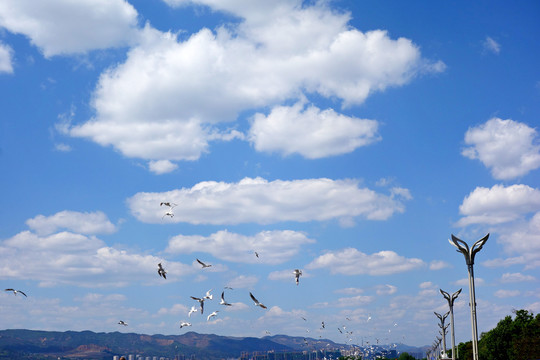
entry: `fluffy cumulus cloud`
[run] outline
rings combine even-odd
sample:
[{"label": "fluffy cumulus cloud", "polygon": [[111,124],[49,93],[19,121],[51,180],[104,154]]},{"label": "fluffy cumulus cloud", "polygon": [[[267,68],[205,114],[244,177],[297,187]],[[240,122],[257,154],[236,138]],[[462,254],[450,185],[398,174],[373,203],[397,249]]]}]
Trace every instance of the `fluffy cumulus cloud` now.
[{"label": "fluffy cumulus cloud", "polygon": [[[126,286],[131,282],[150,282],[154,278],[158,262],[165,262],[161,257],[140,254],[107,246],[104,242],[93,235],[87,235],[96,232],[110,231],[109,226],[103,227],[102,213],[91,214],[83,221],[77,217],[82,215],[78,212],[75,217],[62,217],[57,215],[71,212],[61,212],[51,217],[38,217],[28,220],[29,227],[40,231],[36,233],[27,230],[21,232],[10,238],[0,242],[0,271],[3,277],[38,281],[41,286],[55,286],[61,284],[67,284],[86,287]],[[166,262],[171,279],[178,278],[173,274],[189,274],[194,271],[192,267],[176,262]],[[65,219],[74,219],[75,225],[66,225]],[[57,231],[65,228],[72,230],[81,229],[80,233],[69,231]],[[96,221],[94,225],[90,224],[92,220]]]},{"label": "fluffy cumulus cloud", "polygon": [[507,180],[522,176],[540,167],[540,145],[537,131],[525,124],[511,120],[504,120],[497,118],[493,118],[486,122],[476,127],[470,128],[465,135],[465,142],[468,146],[462,152],[463,155],[471,159],[478,159],[487,167],[491,169],[492,176],[497,179]]},{"label": "fluffy cumulus cloud", "polygon": [[540,190],[523,184],[519,184],[506,187],[502,185],[495,185],[491,188],[478,187],[467,196],[462,203],[459,208],[460,213],[465,216],[458,221],[457,225],[462,226],[473,224],[500,224],[509,222],[517,219],[528,213],[534,212],[540,210]]},{"label": "fluffy cumulus cloud", "polygon": [[126,0],[52,0],[35,2],[31,0],[5,0],[0,3],[0,26],[13,33],[22,34],[28,37],[34,45],[40,48],[46,57],[57,55],[83,53],[93,50],[127,45],[133,43],[138,38],[137,19],[137,12]]},{"label": "fluffy cumulus cloud", "polygon": [[311,269],[328,268],[332,274],[359,275],[363,274],[374,275],[388,275],[413,270],[424,266],[425,264],[422,260],[415,258],[405,258],[392,251],[382,251],[370,255],[361,252],[354,248],[348,248],[336,251],[330,251],[318,257],[305,267]]},{"label": "fluffy cumulus cloud", "polygon": [[200,251],[200,249],[204,249],[216,258],[232,262],[255,263],[277,264],[282,263],[290,259],[299,252],[302,245],[316,242],[302,233],[288,230],[280,231],[264,231],[252,236],[247,236],[223,230],[206,237],[197,235],[179,235],[172,238],[169,242],[167,249],[168,252],[177,254],[182,253],[191,253]]},{"label": "fluffy cumulus cloud", "polygon": [[[207,5],[218,11],[225,11],[237,17],[238,22],[212,30],[204,28],[185,39],[153,29],[148,25],[141,31],[138,44],[129,51],[126,61],[102,73],[93,96],[94,118],[68,128],[67,133],[73,136],[88,138],[104,146],[112,146],[126,156],[155,161],[195,160],[209,150],[210,142],[245,138],[242,134],[223,130],[218,123],[236,121],[240,112],[274,106],[315,93],[340,100],[344,106],[362,103],[371,93],[406,84],[416,74],[427,71],[441,71],[441,65],[434,66],[423,59],[417,46],[405,38],[392,39],[385,31],[377,30],[363,33],[349,26],[350,15],[332,10],[323,2],[303,6],[300,1],[267,2],[263,1],[168,1],[172,5]],[[341,154],[376,140],[376,123],[339,114],[332,110],[321,111],[312,106],[304,111],[277,106],[266,118],[263,114],[256,119],[250,140],[263,151],[296,152],[311,158]],[[308,123],[314,128],[302,136],[305,144],[298,148],[282,143],[279,149],[267,149],[267,140],[283,133],[297,133],[299,125],[295,122]],[[287,130],[279,123],[280,130],[267,134],[261,133],[261,126],[268,128],[270,122],[283,121],[279,117],[279,109],[295,113]],[[322,150],[305,145],[306,140],[316,138]],[[337,127],[333,132],[326,132],[330,124]],[[316,130],[322,138],[317,138]]]},{"label": "fluffy cumulus cloud", "polygon": [[540,266],[540,190],[526,185],[519,184],[506,187],[502,185],[496,185],[491,188],[478,187],[466,197],[460,207],[460,211],[464,216],[457,223],[460,227],[473,224],[479,226],[489,226],[492,232],[496,232],[498,242],[502,244],[506,253],[515,256],[504,259],[492,259],[484,263],[488,266],[507,266],[519,264],[525,265],[525,268],[534,268]]},{"label": "fluffy cumulus cloud", "polygon": [[26,221],[26,224],[34,231],[42,235],[49,235],[61,229],[67,230],[82,234],[109,234],[116,231],[116,226],[112,224],[104,213],[99,211],[90,213],[85,213],[65,210],[50,216],[39,215]]},{"label": "fluffy cumulus cloud", "polygon": [[[270,181],[260,178],[245,178],[237,183],[230,183],[210,181],[198,183],[191,188],[184,188],[161,193],[137,193],[126,201],[133,215],[141,221],[152,223],[175,222],[185,222],[195,224],[235,224],[252,222],[266,224],[284,221],[323,221],[335,219],[344,220],[361,217],[371,220],[386,220],[395,213],[404,211],[403,196],[399,194],[383,195],[367,188],[360,188],[357,181],[349,180],[333,180],[325,178],[287,181],[279,180]],[[164,218],[165,211],[159,204],[164,201],[173,202],[180,205],[174,208],[174,215]]]},{"label": "fluffy cumulus cloud", "polygon": [[249,138],[256,150],[267,152],[277,152],[287,155],[297,153],[307,158],[313,159],[352,152],[358,147],[367,145],[380,139],[377,133],[378,123],[373,120],[361,119],[350,117],[337,113],[331,108],[323,111],[312,105],[307,108],[300,102],[292,106],[280,106],[273,108],[268,116],[259,113],[254,116],[249,134]]},{"label": "fluffy cumulus cloud", "polygon": [[178,165],[175,164],[168,160],[159,160],[155,161],[150,161],[149,164],[149,170],[157,174],[162,174],[172,172],[172,171],[177,169]]},{"label": "fluffy cumulus cloud", "polygon": [[13,52],[11,48],[11,47],[0,42],[0,73],[13,73],[13,62],[12,58]]}]

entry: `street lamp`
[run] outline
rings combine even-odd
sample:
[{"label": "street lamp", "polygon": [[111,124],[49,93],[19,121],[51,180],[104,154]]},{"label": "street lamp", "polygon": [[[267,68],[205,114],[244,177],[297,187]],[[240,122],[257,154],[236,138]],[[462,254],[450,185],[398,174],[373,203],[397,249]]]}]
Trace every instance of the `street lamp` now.
[{"label": "street lamp", "polygon": [[464,255],[468,268],[471,316],[472,336],[473,360],[478,360],[478,333],[477,328],[476,305],[475,297],[474,274],[473,269],[475,254],[480,251],[487,240],[489,236],[489,233],[481,239],[475,242],[471,248],[463,241],[451,234],[452,240],[448,241],[454,246]]},{"label": "street lamp", "polygon": [[455,344],[454,323],[453,306],[455,301],[462,290],[463,289],[460,289],[451,295],[441,289],[440,290],[440,291],[443,296],[447,301],[449,306],[450,318],[451,331],[452,349],[452,359],[456,359]]},{"label": "street lamp", "polygon": [[446,328],[444,324],[445,322],[446,317],[448,316],[450,312],[449,311],[443,315],[441,315],[436,312],[433,313],[439,318],[440,322],[439,326],[442,330],[441,336],[442,335],[443,337],[443,350],[445,354],[446,352]]}]

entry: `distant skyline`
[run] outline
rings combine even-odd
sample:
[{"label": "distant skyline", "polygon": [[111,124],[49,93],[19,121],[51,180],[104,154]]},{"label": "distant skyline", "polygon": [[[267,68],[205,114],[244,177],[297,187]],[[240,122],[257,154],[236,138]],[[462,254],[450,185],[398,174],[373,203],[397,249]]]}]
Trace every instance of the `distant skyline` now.
[{"label": "distant skyline", "polygon": [[[429,345],[439,333],[435,314],[449,310],[439,288],[451,293],[464,288],[454,307],[457,343],[471,339],[467,270],[463,256],[447,242],[453,234],[471,245],[489,232],[490,238],[476,257],[475,270],[479,333],[489,330],[516,308],[540,313],[540,92],[539,5],[536,1],[430,3],[274,0],[168,0],[50,1],[5,0],[0,3],[0,181],[2,204],[0,235],[0,289],[22,290],[28,297],[0,291],[0,328],[137,332],[149,334],[180,334],[189,331],[235,336],[291,335],[327,338],[340,343],[403,343],[415,346]],[[209,291],[213,298],[204,300],[204,314],[187,312]],[[231,306],[219,305],[222,290]],[[254,306],[250,293],[268,308]],[[158,262],[163,265],[167,278],[158,275]],[[296,284],[294,269],[303,271]],[[213,266],[203,268],[197,260]],[[182,321],[193,325],[179,328]]]}]

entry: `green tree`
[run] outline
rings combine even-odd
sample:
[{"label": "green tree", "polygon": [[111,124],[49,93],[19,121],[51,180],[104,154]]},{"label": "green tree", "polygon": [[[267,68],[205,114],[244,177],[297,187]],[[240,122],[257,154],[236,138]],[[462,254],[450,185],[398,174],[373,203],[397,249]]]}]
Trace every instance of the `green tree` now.
[{"label": "green tree", "polygon": [[[536,359],[540,358],[540,315],[535,316],[526,310],[516,310],[514,319],[512,320],[511,316],[507,316],[499,322],[495,328],[485,333],[483,333],[479,342],[479,360],[521,360]],[[460,358],[465,359],[462,352],[460,347]]]},{"label": "green tree", "polygon": [[415,360],[415,357],[414,357],[406,352],[402,352],[398,358],[398,360]]},{"label": "green tree", "polygon": [[469,341],[465,343],[460,343],[457,347],[456,356],[460,359],[468,360],[473,358],[472,351],[472,343],[473,342]]}]

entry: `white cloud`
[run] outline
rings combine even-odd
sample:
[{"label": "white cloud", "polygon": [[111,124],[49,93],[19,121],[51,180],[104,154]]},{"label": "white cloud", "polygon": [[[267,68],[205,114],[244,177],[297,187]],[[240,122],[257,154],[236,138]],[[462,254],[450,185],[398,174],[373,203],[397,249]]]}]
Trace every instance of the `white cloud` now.
[{"label": "white cloud", "polygon": [[501,47],[499,43],[497,42],[492,38],[488,36],[487,36],[483,43],[484,49],[487,51],[492,52],[499,55]]},{"label": "white cloud", "polygon": [[66,144],[60,143],[56,144],[55,145],[55,149],[62,152],[70,152],[72,150],[71,146]]},{"label": "white cloud", "polygon": [[160,160],[156,161],[150,161],[149,164],[149,170],[156,174],[162,174],[171,172],[178,168],[178,165],[177,165],[173,163],[168,160]]},{"label": "white cloud", "polygon": [[536,279],[534,276],[530,275],[526,275],[519,273],[504,273],[501,278],[501,282],[506,283],[524,282],[529,281],[535,281]]},{"label": "white cloud", "polygon": [[9,46],[4,44],[0,42],[0,73],[13,73],[13,59],[12,61],[13,50]]},{"label": "white cloud", "polygon": [[30,38],[31,42],[42,50],[43,54],[47,57],[64,54],[85,53],[92,50],[128,45],[137,38],[137,12],[126,0],[52,0],[35,2],[31,0],[5,0],[0,3],[0,26],[13,33],[22,34]]},{"label": "white cloud", "polygon": [[502,185],[495,185],[491,188],[478,187],[465,198],[459,209],[461,214],[465,216],[458,221],[457,226],[464,226],[474,224],[498,224],[513,221],[526,214],[540,209],[540,190],[524,185],[520,184],[506,187]]},{"label": "white cloud", "polygon": [[256,150],[266,152],[277,152],[287,155],[297,153],[309,159],[314,159],[352,152],[359,147],[368,145],[381,139],[377,134],[378,124],[375,120],[360,119],[339,114],[332,109],[322,110],[312,105],[306,108],[301,101],[292,106],[278,106],[273,108],[268,116],[259,113],[254,116],[249,134],[249,138]]},{"label": "white cloud", "polygon": [[518,290],[507,290],[499,289],[501,290],[497,290],[494,294],[496,297],[501,298],[515,297],[520,295],[522,293]]},{"label": "white cloud", "polygon": [[504,259],[497,258],[484,262],[485,266],[495,267],[522,264],[528,269],[540,266],[540,190],[526,185],[518,184],[506,187],[502,185],[496,185],[491,188],[478,187],[466,197],[460,207],[460,213],[464,216],[457,222],[457,226],[465,226],[473,224],[484,225],[489,225],[490,232],[498,234],[497,242],[503,245],[505,252],[516,256]]},{"label": "white cloud", "polygon": [[234,288],[232,289],[243,288],[252,288],[257,284],[259,280],[256,276],[241,275],[232,279],[227,282],[227,286]]},{"label": "white cloud", "polygon": [[160,308],[158,311],[158,315],[174,315],[176,316],[182,314],[187,317],[189,311],[188,307],[182,304],[173,304],[173,306],[169,308]]},{"label": "white cloud", "polygon": [[491,169],[492,176],[497,179],[507,180],[522,176],[540,167],[540,148],[538,134],[536,130],[524,124],[511,120],[504,120],[497,118],[493,118],[483,124],[469,129],[465,135],[465,143],[470,146],[463,149],[462,154],[471,159],[478,159],[487,167]]},{"label": "white cloud", "polygon": [[379,295],[391,295],[397,292],[397,287],[392,285],[386,284],[384,285],[380,285],[376,286],[376,294]]},{"label": "white cloud", "polygon": [[388,275],[413,270],[425,265],[422,260],[414,258],[405,258],[392,251],[382,251],[369,255],[361,252],[354,248],[348,248],[338,251],[330,251],[320,256],[305,267],[311,269],[328,268],[332,274],[357,275],[363,274],[376,275]]},{"label": "white cloud", "polygon": [[[462,278],[464,279],[460,279],[453,282],[453,284],[457,286],[468,287],[469,285],[469,279],[467,278]],[[476,277],[474,278],[475,286],[483,286],[485,283],[484,279]]]},{"label": "white cloud", "polygon": [[[313,5],[302,6],[298,3],[257,2],[257,6],[249,2],[206,3],[207,5],[239,15],[241,22],[221,27],[214,32],[204,28],[183,41],[169,33],[162,33],[147,26],[141,32],[138,45],[130,50],[125,62],[103,73],[93,95],[96,116],[85,123],[70,127],[69,132],[72,136],[89,138],[103,146],[111,145],[126,156],[151,160],[196,160],[209,149],[210,142],[215,140],[228,141],[233,133],[221,133],[218,123],[235,121],[240,112],[274,106],[283,102],[303,98],[305,94],[318,93],[324,97],[340,99],[344,106],[362,103],[371,93],[406,84],[417,74],[426,71],[439,71],[422,59],[418,48],[408,38],[391,39],[385,31],[377,30],[363,33],[349,26],[350,15],[333,10],[318,2]],[[337,115],[332,109],[325,112],[315,111],[318,129],[327,129],[327,117],[340,126],[340,131],[331,134],[349,143],[344,147],[335,139],[325,139],[326,149],[319,155],[311,148],[292,149],[314,157],[326,156],[343,153],[376,139],[369,133],[373,130],[366,121]],[[351,136],[343,137],[343,126],[349,126]],[[305,115],[296,117],[295,121],[306,121]],[[257,132],[257,143],[263,140]],[[241,134],[232,138],[243,138]]]},{"label": "white cloud", "polygon": [[345,288],[343,289],[339,289],[334,292],[336,293],[340,293],[350,295],[355,295],[360,294],[364,292],[364,290],[359,288]]},{"label": "white cloud", "polygon": [[[273,271],[268,275],[268,279],[271,280],[275,280],[286,281],[291,283],[295,283],[294,269],[290,268],[292,269],[287,269],[283,270]],[[299,281],[301,283],[303,278],[310,277],[310,276],[305,270],[301,269],[302,273],[302,274]]]},{"label": "white cloud", "polygon": [[[266,224],[284,221],[324,221],[334,219],[348,219],[363,217],[369,220],[386,220],[395,213],[404,211],[404,206],[399,197],[382,195],[366,188],[358,188],[358,181],[350,180],[313,179],[286,181],[278,180],[270,181],[260,178],[245,178],[237,183],[229,183],[210,181],[198,183],[190,189],[186,188],[160,193],[137,193],[126,201],[132,213],[138,220],[151,223],[174,222],[186,222],[194,224],[234,224],[250,222]],[[174,208],[174,217],[163,220],[164,210],[158,205],[164,201],[170,201],[181,205]]]},{"label": "white cloud", "polygon": [[358,296],[339,298],[335,304],[331,303],[330,305],[336,307],[358,307],[363,306],[370,303],[374,301],[374,298],[371,296],[358,295]]},{"label": "white cloud", "polygon": [[450,267],[450,264],[444,261],[440,260],[434,260],[430,262],[429,267],[430,270],[439,270]]},{"label": "white cloud", "polygon": [[[299,252],[302,245],[316,242],[302,233],[288,230],[280,231],[264,231],[252,236],[247,236],[222,230],[215,233],[207,237],[195,235],[177,235],[170,240],[166,251],[172,253],[190,253],[204,251],[209,253],[216,258],[233,262],[277,264],[287,261]],[[255,256],[255,251],[258,253],[259,257]]]},{"label": "white cloud", "polygon": [[99,211],[82,213],[83,212],[69,211],[65,210],[50,216],[39,215],[26,221],[26,224],[40,235],[48,235],[53,233],[60,229],[64,229],[83,234],[109,234],[117,231],[116,226],[111,223],[103,212]]},{"label": "white cloud", "polygon": [[89,236],[65,231],[49,234],[50,228],[46,228],[47,231],[42,234],[36,234],[30,231],[23,231],[10,238],[0,242],[0,271],[4,277],[39,281],[40,286],[47,287],[56,286],[60,284],[67,284],[84,287],[111,287],[125,286],[132,282],[141,283],[154,281],[156,275],[157,263],[162,262],[168,272],[168,279],[174,280],[193,273],[196,269],[190,266],[175,262],[167,262],[156,256],[139,254],[106,246],[104,242],[94,236]]},{"label": "white cloud", "polygon": [[505,245],[505,249],[509,252],[514,253],[519,253],[530,256],[535,253],[540,261],[540,212],[537,212],[527,223],[519,222],[512,226],[507,228],[501,235],[501,242]]}]

